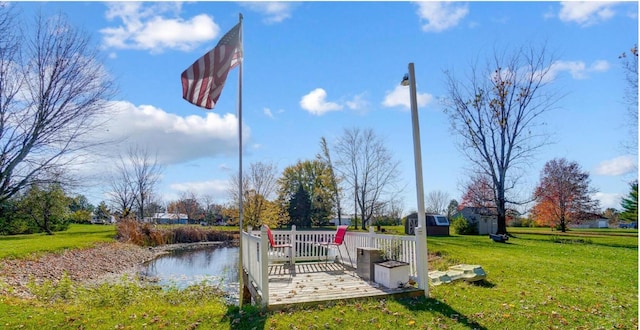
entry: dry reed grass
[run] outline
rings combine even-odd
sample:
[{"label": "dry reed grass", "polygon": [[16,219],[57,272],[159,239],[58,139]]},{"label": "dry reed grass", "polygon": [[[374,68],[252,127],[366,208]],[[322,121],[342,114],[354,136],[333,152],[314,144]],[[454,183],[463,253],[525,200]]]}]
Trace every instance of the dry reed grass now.
[{"label": "dry reed grass", "polygon": [[210,228],[203,228],[195,226],[185,225],[176,226],[168,228],[160,228],[148,223],[141,223],[132,219],[123,219],[117,225],[117,239],[120,241],[134,244],[142,246],[157,246],[166,244],[185,243],[191,243],[213,241],[230,241],[238,239],[238,234],[234,232],[222,231]]}]

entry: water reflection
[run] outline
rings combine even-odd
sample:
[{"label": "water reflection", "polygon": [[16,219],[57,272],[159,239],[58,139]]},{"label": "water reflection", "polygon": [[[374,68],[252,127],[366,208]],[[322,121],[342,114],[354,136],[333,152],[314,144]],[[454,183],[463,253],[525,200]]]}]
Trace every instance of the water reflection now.
[{"label": "water reflection", "polygon": [[238,255],[239,251],[238,247],[207,247],[199,249],[178,250],[166,255],[164,255],[148,263],[141,273],[145,276],[155,279],[160,286],[174,286],[180,288],[184,288],[190,285],[202,283],[219,286],[225,293],[229,295],[227,301],[231,303],[237,304],[239,291],[238,282]]}]

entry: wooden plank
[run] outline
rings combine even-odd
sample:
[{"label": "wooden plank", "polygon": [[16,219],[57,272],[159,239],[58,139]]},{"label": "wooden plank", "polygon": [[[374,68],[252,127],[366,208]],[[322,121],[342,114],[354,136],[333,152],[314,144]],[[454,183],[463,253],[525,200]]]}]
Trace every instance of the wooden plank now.
[{"label": "wooden plank", "polygon": [[304,263],[292,265],[272,265],[269,269],[269,310],[277,310],[299,304],[306,305],[324,303],[334,300],[345,300],[360,299],[370,297],[376,297],[406,295],[412,296],[421,295],[425,291],[414,288],[389,289],[378,284],[366,281],[357,276],[354,271],[339,264],[319,262],[321,263]]},{"label": "wooden plank", "polygon": [[[247,289],[249,292],[254,301],[255,301],[259,304],[261,303],[262,299],[261,295],[259,293],[256,288],[254,284],[249,278],[248,274],[244,271],[243,272],[243,281],[245,288],[243,288],[243,290]],[[242,297],[245,298],[246,300],[246,297]]]}]

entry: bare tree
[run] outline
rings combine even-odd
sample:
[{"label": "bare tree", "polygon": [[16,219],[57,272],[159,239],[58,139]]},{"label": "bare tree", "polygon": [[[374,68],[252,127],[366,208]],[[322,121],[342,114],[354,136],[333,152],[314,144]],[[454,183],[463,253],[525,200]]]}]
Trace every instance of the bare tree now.
[{"label": "bare tree", "polygon": [[138,214],[140,220],[144,219],[144,210],[145,204],[152,196],[155,190],[155,187],[163,171],[162,166],[157,161],[157,154],[152,158],[148,149],[135,146],[129,149],[128,155],[132,173],[133,182],[136,193],[136,198],[135,198]]},{"label": "bare tree", "polygon": [[399,178],[398,161],[393,160],[391,153],[384,145],[383,141],[370,129],[362,130],[355,128],[345,129],[343,134],[338,140],[335,148],[337,156],[336,168],[340,172],[348,191],[354,191],[355,214],[360,216],[362,220],[362,228],[365,229],[372,216],[381,203],[390,201],[399,190],[393,191],[394,186],[398,183]]},{"label": "bare tree", "polygon": [[628,107],[627,110],[627,118],[629,119],[624,121],[629,127],[630,139],[625,142],[625,149],[635,155],[638,153],[638,48],[636,44],[630,49],[629,53],[624,52],[618,57],[622,61],[622,65],[625,75],[626,83],[627,83],[624,97]]},{"label": "bare tree", "polygon": [[325,138],[321,136],[321,153],[316,157],[320,160],[326,163],[329,169],[330,174],[330,178],[333,190],[332,198],[333,202],[336,206],[337,213],[338,219],[338,225],[341,225],[341,206],[340,202],[341,198],[341,192],[338,184],[339,180],[336,176],[335,172],[333,168],[333,164],[330,155],[329,149]]},{"label": "bare tree", "polygon": [[404,208],[403,201],[397,198],[393,198],[387,206],[388,210],[388,215],[393,218],[397,220],[399,224],[400,222],[403,214]]},{"label": "bare tree", "polygon": [[147,196],[147,200],[145,203],[144,217],[154,218],[155,214],[166,212],[166,203],[161,199],[159,195],[154,193]]},{"label": "bare tree", "polygon": [[73,157],[97,143],[91,141],[91,134],[99,124],[99,115],[108,111],[107,102],[114,92],[113,83],[106,74],[99,60],[97,47],[92,46],[87,36],[68,24],[63,14],[48,18],[38,15],[31,30],[33,35],[22,35],[17,15],[10,10],[11,6],[2,5],[0,11],[0,202],[5,201],[32,183],[49,183],[46,173],[59,172],[81,157]]},{"label": "bare tree", "polygon": [[214,197],[209,194],[201,195],[199,202],[204,209],[205,215],[205,221],[210,225],[214,224],[218,219],[222,217],[223,206],[219,204],[215,203]]},{"label": "bare tree", "polygon": [[445,213],[450,197],[448,193],[438,190],[432,191],[427,194],[425,202],[426,206],[425,208],[427,212],[432,213],[439,213],[437,214]]},{"label": "bare tree", "polygon": [[115,212],[119,212],[123,218],[127,218],[130,214],[135,202],[135,198],[137,194],[133,185],[132,173],[129,170],[124,158],[121,156],[115,166],[115,170],[109,175],[109,186],[110,190],[107,192],[108,198]]},{"label": "bare tree", "polygon": [[121,211],[124,218],[131,212],[134,205],[137,209],[137,215],[140,220],[144,219],[144,209],[145,205],[153,196],[155,186],[163,170],[157,161],[157,157],[152,158],[148,150],[137,146],[131,146],[128,151],[126,157],[120,154],[119,162],[116,166],[115,172],[111,174],[110,183],[111,191],[107,192],[111,200]]},{"label": "bare tree", "polygon": [[448,87],[447,110],[453,130],[460,137],[459,146],[479,174],[488,176],[491,180],[498,219],[498,233],[506,234],[506,218],[507,204],[517,204],[521,202],[508,198],[508,192],[515,187],[526,167],[526,163],[537,150],[547,143],[547,135],[537,130],[542,123],[542,115],[553,107],[558,98],[555,94],[547,93],[545,88],[553,78],[552,65],[553,61],[548,58],[547,50],[543,47],[540,51],[533,48],[521,48],[514,51],[511,56],[503,58],[495,55],[484,70],[478,70],[475,66],[471,68],[471,73],[465,80],[455,76],[450,72],[446,72]]},{"label": "bare tree", "polygon": [[[275,197],[277,178],[277,169],[276,165],[272,163],[257,162],[251,163],[248,171],[243,172],[243,192],[244,218],[248,224],[259,224],[261,214],[265,209],[265,202]],[[239,192],[238,173],[229,177],[230,184],[228,193],[235,205],[238,205]]]}]

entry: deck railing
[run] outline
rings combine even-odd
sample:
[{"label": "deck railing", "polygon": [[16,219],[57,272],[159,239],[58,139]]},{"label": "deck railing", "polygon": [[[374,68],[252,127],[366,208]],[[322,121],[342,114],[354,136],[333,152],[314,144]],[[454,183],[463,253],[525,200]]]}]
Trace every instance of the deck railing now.
[{"label": "deck railing", "polygon": [[261,236],[252,235],[251,232],[241,232],[242,258],[243,267],[248,276],[248,280],[251,281],[253,286],[258,292],[262,298],[262,305],[264,306],[268,305],[269,288],[268,285],[268,258],[269,246],[266,234]]},{"label": "deck railing", "polygon": [[[338,247],[339,252],[334,248],[328,248],[319,243],[333,242],[336,231],[298,230],[294,225],[291,230],[271,230],[276,244],[292,244],[291,252],[294,262],[305,261],[320,261],[337,259],[340,263],[356,268],[357,264],[357,248],[362,247],[380,249],[384,257],[409,263],[410,267],[410,276],[414,281],[417,277],[415,236],[388,235],[375,233],[372,226],[368,233],[347,231],[344,243]],[[269,263],[290,261],[286,247],[276,249],[269,249],[268,254]],[[253,230],[251,237],[255,238],[261,235],[261,231]]]},{"label": "deck railing", "polygon": [[248,273],[248,279],[259,293],[261,306],[269,306],[269,288],[268,284],[269,264],[281,262],[317,261],[334,260],[354,268],[357,266],[357,258],[358,248],[373,248],[381,250],[384,257],[408,263],[410,267],[409,275],[411,279],[417,280],[418,276],[416,242],[416,235],[409,236],[376,234],[371,226],[368,233],[347,231],[343,245],[337,246],[339,252],[333,248],[328,248],[319,243],[333,242],[337,231],[297,230],[293,225],[291,230],[271,230],[276,244],[291,244],[293,248],[271,248],[267,236],[266,227],[263,226],[259,231],[250,229],[246,232],[242,231],[241,239],[243,268]]}]

